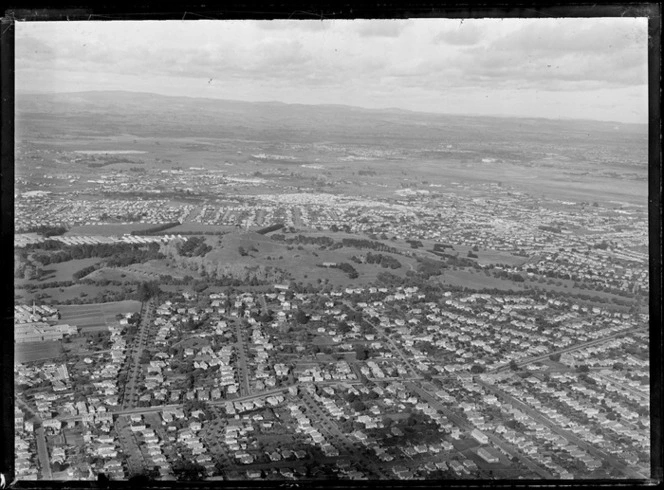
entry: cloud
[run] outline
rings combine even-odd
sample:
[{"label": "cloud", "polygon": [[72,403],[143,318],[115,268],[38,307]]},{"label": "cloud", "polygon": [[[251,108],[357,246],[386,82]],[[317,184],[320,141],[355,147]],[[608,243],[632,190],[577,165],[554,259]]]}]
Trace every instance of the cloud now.
[{"label": "cloud", "polygon": [[464,82],[480,86],[494,86],[498,88],[540,88],[544,90],[571,90],[635,86],[647,84],[647,58],[645,30],[628,19],[599,19],[595,22],[577,19],[567,19],[564,23],[557,19],[540,19],[536,21],[525,22],[516,30],[486,44],[462,48],[449,61],[448,67],[458,68]]},{"label": "cloud", "polygon": [[305,32],[316,32],[325,31],[331,28],[332,24],[331,21],[315,20],[301,20],[280,20],[260,21],[256,21],[255,25],[261,30],[270,31],[298,30]]},{"label": "cloud", "polygon": [[357,22],[356,31],[360,37],[379,37],[396,38],[400,36],[408,24],[404,21],[390,20],[375,20],[363,21],[358,20],[353,22]]},{"label": "cloud", "polygon": [[555,93],[562,100],[580,91],[642,89],[647,81],[646,23],[628,19],[538,19],[474,20],[420,19],[416,20],[318,20],[155,22],[99,22],[27,23],[16,27],[17,84],[45,90],[63,89],[70,80],[74,87],[106,87],[149,90],[151,86],[172,94],[202,89],[226,98],[239,97],[290,101],[320,101],[371,106],[390,100],[389,105],[428,110],[444,97],[450,102],[462,91],[467,102],[477,95],[527,92]]},{"label": "cloud", "polygon": [[565,23],[557,19],[538,19],[537,21],[527,22],[520,29],[501,38],[493,43],[493,48],[499,50],[516,50],[524,52],[603,52],[607,50],[619,48],[624,49],[646,49],[645,29],[641,28],[636,22],[628,22],[635,19],[598,19],[594,22],[589,22],[585,19],[566,19]]},{"label": "cloud", "polygon": [[467,45],[473,45],[479,42],[482,37],[482,32],[476,23],[467,22],[463,23],[460,23],[456,29],[452,28],[452,29],[442,31],[436,36],[435,41],[442,42],[452,45],[456,45],[460,46]]}]

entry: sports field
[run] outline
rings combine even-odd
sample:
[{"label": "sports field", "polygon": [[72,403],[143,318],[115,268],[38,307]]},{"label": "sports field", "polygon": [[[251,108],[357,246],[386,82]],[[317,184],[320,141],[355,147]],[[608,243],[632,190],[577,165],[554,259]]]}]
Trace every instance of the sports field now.
[{"label": "sports field", "polygon": [[75,325],[84,330],[89,331],[97,331],[106,330],[108,326],[117,322],[115,315],[119,314],[139,312],[142,304],[138,301],[128,300],[117,302],[80,305],[62,305],[57,307],[61,315],[60,322]]},{"label": "sports field", "polygon": [[48,359],[58,357],[62,352],[62,345],[60,341],[49,341],[47,342],[34,342],[15,344],[14,351],[14,362],[17,363],[29,362],[44,359]]}]

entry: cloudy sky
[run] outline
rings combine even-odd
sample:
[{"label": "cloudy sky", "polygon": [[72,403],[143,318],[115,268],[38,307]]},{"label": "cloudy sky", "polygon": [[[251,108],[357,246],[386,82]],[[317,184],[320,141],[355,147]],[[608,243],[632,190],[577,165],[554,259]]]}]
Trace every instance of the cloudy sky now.
[{"label": "cloudy sky", "polygon": [[393,107],[429,112],[607,120],[647,123],[647,19],[616,18],[612,19],[460,19],[260,21],[25,22],[16,24],[16,90],[23,92],[69,92],[95,90],[123,90],[174,95],[254,101],[274,100],[290,103],[319,104],[342,104],[373,108]]}]

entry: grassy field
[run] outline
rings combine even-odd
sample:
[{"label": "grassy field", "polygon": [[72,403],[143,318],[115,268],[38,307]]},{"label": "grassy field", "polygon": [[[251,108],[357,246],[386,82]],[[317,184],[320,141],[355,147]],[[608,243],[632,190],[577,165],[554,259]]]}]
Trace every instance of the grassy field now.
[{"label": "grassy field", "polygon": [[108,280],[130,282],[140,282],[145,281],[158,280],[160,275],[168,275],[180,279],[187,275],[194,277],[198,277],[197,273],[179,268],[173,268],[166,265],[164,261],[158,260],[152,260],[143,264],[133,264],[125,267],[111,268],[103,267],[86,277],[97,281]]},{"label": "grassy field", "polygon": [[488,289],[511,290],[518,290],[523,289],[523,283],[515,283],[514,281],[487,276],[483,273],[465,269],[457,270],[446,270],[439,280],[444,284],[449,284],[454,286],[465,287],[472,289]]},{"label": "grassy field", "polygon": [[[548,291],[577,295],[581,294],[588,295],[592,297],[597,296],[610,302],[599,304],[600,307],[607,307],[613,310],[626,311],[629,307],[617,305],[612,303],[613,300],[623,301],[627,299],[613,294],[604,292],[578,288],[573,287],[573,281],[569,280],[556,280],[561,285],[553,284],[541,283],[530,278],[521,284],[507,279],[497,278],[490,276],[486,276],[483,272],[479,272],[468,269],[462,269],[458,270],[446,270],[439,280],[444,284],[448,284],[473,289],[493,289],[518,291],[526,289],[538,288]],[[598,305],[595,301],[587,301],[577,298],[573,300],[580,304],[589,304]]]},{"label": "grassy field", "polygon": [[15,298],[20,298],[21,302],[28,304],[34,301],[40,302],[40,298],[51,301],[54,305],[69,300],[76,300],[83,297],[95,297],[101,293],[113,291],[119,291],[121,287],[115,286],[107,286],[105,287],[80,284],[76,284],[72,286],[64,288],[52,288],[36,289],[33,293],[23,290],[15,290]]},{"label": "grassy field", "polygon": [[182,224],[164,231],[164,233],[169,235],[183,233],[202,233],[211,232],[215,233],[224,232],[229,232],[233,231],[237,228],[233,226],[207,225],[191,222],[186,222]]},{"label": "grassy field", "polygon": [[64,236],[71,236],[92,235],[107,236],[122,235],[131,233],[132,231],[141,230],[161,223],[150,224],[146,223],[134,223],[125,225],[119,224],[84,225],[76,226],[72,227]]},{"label": "grassy field", "polygon": [[[475,261],[481,265],[498,264],[505,264],[509,266],[520,266],[526,262],[529,258],[516,256],[507,252],[484,250],[479,250],[481,251],[475,252],[478,257]],[[468,253],[467,252],[459,256],[464,256]]]},{"label": "grassy field", "polygon": [[14,362],[17,363],[29,362],[38,360],[58,357],[62,352],[62,345],[61,341],[50,341],[46,342],[34,342],[15,344],[14,349]]},{"label": "grassy field", "polygon": [[[250,267],[257,265],[269,266],[288,271],[296,282],[309,283],[317,283],[319,279],[336,287],[358,286],[373,283],[380,272],[387,271],[403,277],[407,271],[416,267],[414,258],[392,255],[403,264],[400,269],[386,269],[374,264],[357,264],[351,261],[351,257],[365,254],[367,250],[348,247],[332,250],[321,250],[318,245],[289,245],[252,232],[242,232],[225,235],[221,240],[221,248],[217,244],[217,238],[210,238],[209,243],[217,248],[205,256],[207,260],[219,263]],[[339,263],[344,262],[351,263],[358,272],[359,278],[351,279],[340,269],[318,267],[325,262]],[[306,236],[331,236],[338,240],[345,237],[352,237],[354,235],[307,233]],[[243,257],[239,251],[240,247],[249,253]]]},{"label": "grassy field", "polygon": [[58,306],[61,316],[61,322],[68,323],[77,326],[84,330],[92,331],[97,330],[105,330],[108,325],[116,323],[115,314],[122,313],[120,314],[139,312],[142,304],[138,301],[124,301],[109,303],[82,305],[64,305]]},{"label": "grassy field", "polygon": [[45,275],[37,282],[66,281],[73,280],[72,275],[76,272],[87,267],[101,262],[101,259],[97,258],[88,258],[84,259],[78,259],[47,266],[44,270]]}]

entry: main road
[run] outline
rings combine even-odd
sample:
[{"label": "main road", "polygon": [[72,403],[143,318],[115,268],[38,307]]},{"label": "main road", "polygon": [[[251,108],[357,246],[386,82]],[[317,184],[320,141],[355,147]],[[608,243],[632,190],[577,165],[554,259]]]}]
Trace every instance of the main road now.
[{"label": "main road", "polygon": [[53,478],[51,470],[50,463],[46,441],[43,426],[41,425],[35,429],[35,433],[37,445],[37,450],[41,468],[42,472],[42,478],[46,480],[52,480]]},{"label": "main road", "polygon": [[[605,342],[613,338],[623,335],[632,331],[637,331],[646,329],[646,327],[637,327],[639,328],[621,330],[605,337],[584,342],[562,349],[533,357],[515,363],[520,367],[536,362],[542,361],[548,359],[551,355],[568,353]],[[509,365],[508,365],[497,368],[496,371],[499,372],[510,369]]]},{"label": "main road", "polygon": [[246,396],[251,395],[247,358],[248,355],[247,350],[247,344],[245,340],[245,333],[242,328],[242,321],[239,319],[234,320],[237,340],[236,346],[237,350],[237,361],[238,375],[240,383],[240,396]]},{"label": "main road", "polygon": [[[368,321],[364,318],[361,320],[373,328],[386,342],[393,354],[401,358],[402,362],[411,370],[411,375],[419,379],[418,372],[408,358],[399,347],[384,330],[381,326]],[[348,301],[344,301],[345,305],[352,310],[359,313]]]},{"label": "main road", "polygon": [[300,399],[307,408],[307,415],[311,418],[316,418],[318,423],[313,425],[318,429],[322,429],[336,442],[335,446],[341,446],[351,457],[362,462],[364,467],[369,469],[378,477],[384,479],[390,478],[384,472],[374,459],[364,455],[358,447],[359,441],[350,438],[349,434],[343,432],[329,413],[316,401],[312,395],[303,391],[300,395]]},{"label": "main road", "polygon": [[32,417],[36,420],[38,427],[35,428],[35,436],[37,447],[37,453],[42,473],[42,479],[48,480],[52,480],[52,475],[49,456],[47,446],[44,430],[41,417],[31,408],[29,404],[19,397],[16,397],[16,403],[22,407],[25,411],[30,413]]},{"label": "main road", "polygon": [[139,322],[139,330],[136,339],[134,340],[133,353],[130,359],[130,376],[128,381],[124,388],[122,407],[127,408],[133,407],[135,403],[134,399],[136,396],[137,383],[140,370],[140,360],[143,350],[147,345],[148,333],[152,312],[153,298],[150,298],[143,306],[142,313]]},{"label": "main road", "polygon": [[516,398],[492,384],[479,380],[478,383],[488,390],[494,393],[500,398],[517,407],[539,423],[546,426],[551,430],[590,454],[597,459],[605,461],[612,467],[623,473],[629,478],[643,479],[649,477],[639,473],[614,456],[607,453],[601,450],[582,439],[572,432],[562,428],[556,423],[531,406]]},{"label": "main road", "polygon": [[[244,402],[282,393],[289,389],[292,386],[298,386],[298,383],[271,390],[231,399],[206,402],[211,406],[222,406],[229,402]],[[171,409],[182,408],[184,404],[169,404],[167,405],[158,405],[147,407],[123,408],[119,410],[110,412],[114,416],[151,413]],[[69,415],[67,416],[56,417],[62,421],[81,421],[82,415]]]},{"label": "main road", "polygon": [[[412,381],[404,384],[412,390],[416,392],[430,404],[433,408],[442,413],[451,421],[460,428],[467,432],[472,431],[475,427],[440,402],[437,397]],[[522,453],[515,447],[494,434],[489,433],[485,433],[494,445],[502,449],[511,456],[519,459],[526,467],[539,476],[546,479],[555,478],[547,469],[541,466],[527,456]]]}]

